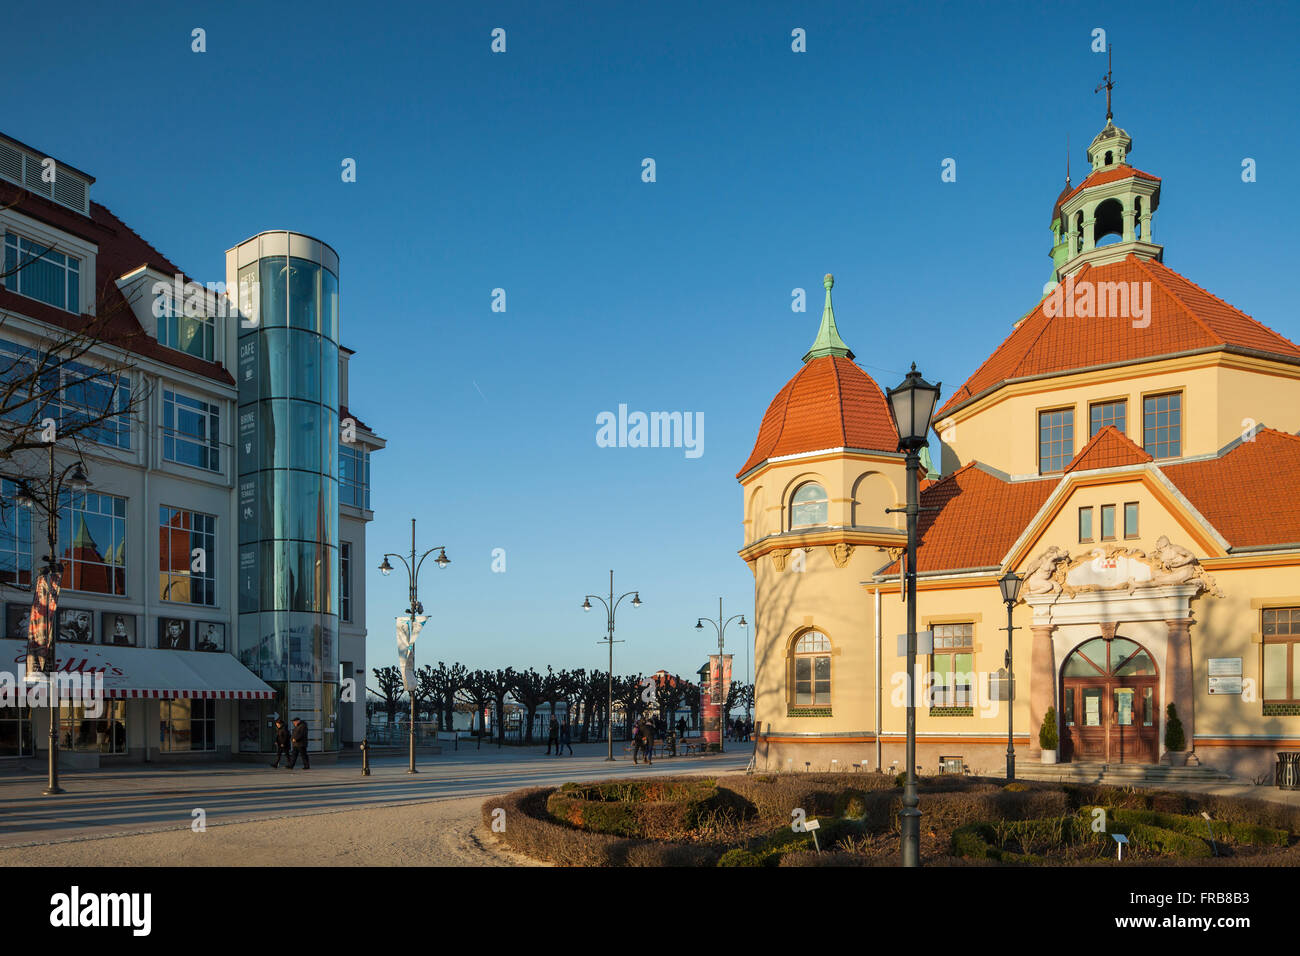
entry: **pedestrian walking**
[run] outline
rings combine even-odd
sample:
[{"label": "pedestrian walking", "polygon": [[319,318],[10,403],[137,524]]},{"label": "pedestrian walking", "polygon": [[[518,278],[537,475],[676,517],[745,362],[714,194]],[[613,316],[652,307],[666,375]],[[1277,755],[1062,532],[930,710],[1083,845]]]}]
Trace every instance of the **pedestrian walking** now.
[{"label": "pedestrian walking", "polygon": [[547,755],[551,754],[552,745],[555,747],[555,755],[559,756],[559,726],[556,718],[552,714],[548,726]]},{"label": "pedestrian walking", "polygon": [[274,768],[278,768],[281,756],[285,758],[291,767],[290,741],[292,736],[282,720],[277,718],[275,721],[274,740],[276,747],[275,761],[270,765]]},{"label": "pedestrian walking", "polygon": [[653,719],[649,719],[643,724],[644,742],[644,747],[647,765],[651,765],[652,761],[654,745],[656,737],[655,726]]},{"label": "pedestrian walking", "polygon": [[293,750],[289,758],[288,768],[292,770],[300,754],[303,759],[303,770],[309,770],[310,766],[308,754],[308,729],[306,723],[297,717],[293,717],[292,722],[293,726],[290,734]]},{"label": "pedestrian walking", "polygon": [[[638,758],[645,746],[644,727],[643,721],[639,720],[634,724],[633,733],[633,753],[634,765],[639,762]],[[647,763],[649,758],[647,753]]]},{"label": "pedestrian walking", "polygon": [[679,718],[677,725],[678,738],[685,738],[686,734],[686,722],[684,718]]},{"label": "pedestrian walking", "polygon": [[560,724],[559,737],[559,742],[557,746],[556,755],[559,756],[561,747],[567,747],[569,755],[573,755],[571,743],[571,732],[569,724],[567,720]]}]

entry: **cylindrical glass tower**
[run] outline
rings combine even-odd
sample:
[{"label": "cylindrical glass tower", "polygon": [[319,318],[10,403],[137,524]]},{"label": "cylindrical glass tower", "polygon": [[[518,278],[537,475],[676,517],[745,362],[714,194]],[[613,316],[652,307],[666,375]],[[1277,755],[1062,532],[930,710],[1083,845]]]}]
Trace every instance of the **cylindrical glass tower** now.
[{"label": "cylindrical glass tower", "polygon": [[[237,283],[239,420],[238,439],[239,612],[238,655],[242,662],[277,690],[277,700],[258,717],[258,749],[271,749],[269,715],[272,710],[288,722],[298,716],[307,723],[310,751],[337,751],[338,641],[338,441],[339,437],[338,256],[327,244],[297,233],[278,231],[259,234],[227,253],[227,275]],[[251,749],[252,726],[241,714],[241,749]]]}]

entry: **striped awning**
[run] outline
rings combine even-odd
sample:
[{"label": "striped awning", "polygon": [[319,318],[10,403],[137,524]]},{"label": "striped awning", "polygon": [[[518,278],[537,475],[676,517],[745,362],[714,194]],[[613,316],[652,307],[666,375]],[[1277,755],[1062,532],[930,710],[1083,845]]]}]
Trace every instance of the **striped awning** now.
[{"label": "striped awning", "polygon": [[[229,653],[154,649],[70,643],[64,640],[56,645],[56,685],[60,698],[74,700],[99,694],[110,699],[162,699],[185,698],[228,699],[273,699],[275,692]],[[13,640],[0,640],[0,660],[13,663],[8,669],[20,685],[25,678],[26,644]]]}]

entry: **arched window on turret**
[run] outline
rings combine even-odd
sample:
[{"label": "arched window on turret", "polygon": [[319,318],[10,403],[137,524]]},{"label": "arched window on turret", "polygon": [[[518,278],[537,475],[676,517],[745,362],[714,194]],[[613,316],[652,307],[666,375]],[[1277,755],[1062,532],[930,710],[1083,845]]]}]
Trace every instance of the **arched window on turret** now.
[{"label": "arched window on turret", "polygon": [[[1100,246],[1123,240],[1123,206],[1119,199],[1112,198],[1104,201],[1097,206],[1094,215],[1094,233],[1093,240],[1094,246]],[[1108,242],[1102,242],[1103,239],[1112,236],[1116,237]]]},{"label": "arched window on turret", "polygon": [[1113,152],[1109,150],[1105,152],[1104,163],[1107,166],[1112,165],[1113,161]]},{"label": "arched window on turret", "polygon": [[800,486],[791,498],[789,526],[791,530],[804,527],[825,526],[828,519],[828,497],[823,487],[815,482],[809,482]]},{"label": "arched window on turret", "polygon": [[1134,224],[1135,230],[1135,238],[1142,239],[1142,225],[1141,221],[1142,213],[1142,198],[1139,196],[1135,198]]},{"label": "arched window on turret", "polygon": [[1075,244],[1072,252],[1077,255],[1083,251],[1084,239],[1084,219],[1082,209],[1076,213],[1075,222]]}]

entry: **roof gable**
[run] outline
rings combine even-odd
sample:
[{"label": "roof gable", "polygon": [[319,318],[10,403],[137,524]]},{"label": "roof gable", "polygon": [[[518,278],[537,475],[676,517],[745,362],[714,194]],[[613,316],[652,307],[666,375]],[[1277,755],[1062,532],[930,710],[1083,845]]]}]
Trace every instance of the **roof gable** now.
[{"label": "roof gable", "polygon": [[1065,470],[1066,474],[1074,472],[1141,464],[1155,460],[1151,455],[1139,447],[1134,442],[1112,425],[1108,425],[1098,431],[1093,437],[1078,453]]}]

